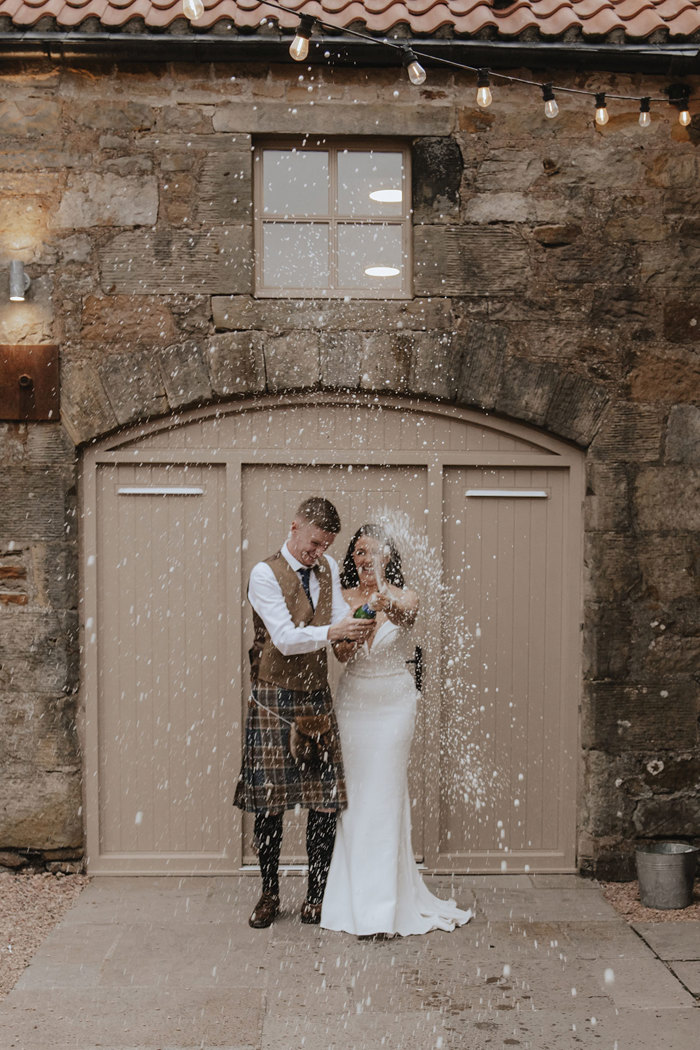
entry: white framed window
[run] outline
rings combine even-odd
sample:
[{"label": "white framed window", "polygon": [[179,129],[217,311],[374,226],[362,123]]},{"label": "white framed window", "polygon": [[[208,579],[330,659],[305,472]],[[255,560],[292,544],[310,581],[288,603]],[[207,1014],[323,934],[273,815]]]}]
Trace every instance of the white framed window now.
[{"label": "white framed window", "polygon": [[310,137],[294,140],[265,140],[255,144],[255,191],[256,285],[257,296],[332,298],[409,298],[411,294],[411,251],[410,152],[407,146],[375,140],[336,140]]}]

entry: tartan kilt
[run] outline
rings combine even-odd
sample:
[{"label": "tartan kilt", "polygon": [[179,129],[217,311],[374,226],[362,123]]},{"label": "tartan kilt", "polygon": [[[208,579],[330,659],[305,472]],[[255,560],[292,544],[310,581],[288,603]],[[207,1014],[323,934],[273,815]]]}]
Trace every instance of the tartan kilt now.
[{"label": "tartan kilt", "polygon": [[[327,809],[339,811],[348,807],[339,734],[330,688],[309,692],[290,690],[259,682],[249,701],[244,739],[242,765],[238,780],[233,804],[244,811],[267,811],[273,814],[298,807]],[[300,716],[330,714],[333,742],[325,756],[315,763],[303,767],[292,758],[289,747],[290,723]]]}]

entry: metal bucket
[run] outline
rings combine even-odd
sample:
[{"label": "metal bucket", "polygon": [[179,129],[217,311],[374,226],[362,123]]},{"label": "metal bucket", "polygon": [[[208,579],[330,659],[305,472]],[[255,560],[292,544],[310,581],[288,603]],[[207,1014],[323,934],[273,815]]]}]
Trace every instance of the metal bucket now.
[{"label": "metal bucket", "polygon": [[644,906],[657,909],[683,909],[692,903],[694,880],[699,849],[686,843],[666,841],[646,844],[636,848],[636,861],[641,902]]}]

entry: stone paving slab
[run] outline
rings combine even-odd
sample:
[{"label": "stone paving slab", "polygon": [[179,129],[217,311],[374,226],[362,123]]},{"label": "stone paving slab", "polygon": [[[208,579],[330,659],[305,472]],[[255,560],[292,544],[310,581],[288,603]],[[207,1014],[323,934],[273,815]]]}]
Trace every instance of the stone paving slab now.
[{"label": "stone paving slab", "polygon": [[680,923],[636,923],[632,926],[637,932],[660,958],[666,961],[700,961],[700,920]]},{"label": "stone paving slab", "polygon": [[[692,995],[696,997],[700,997],[700,962],[673,962],[669,964],[670,969],[679,979]],[[698,1041],[700,1045],[700,1037]]]},{"label": "stone paving slab", "polygon": [[556,1050],[698,1050],[699,1010],[685,982],[607,905],[595,884],[570,876],[550,877],[548,883],[507,875],[507,883],[498,878],[429,879],[432,891],[478,905],[476,920],[451,934],[437,931],[427,936],[368,941],[299,924],[299,911],[306,883],[297,876],[282,880],[282,914],[269,930],[252,931],[246,921],[260,890],[257,878],[104,878],[94,880],[36,955],[13,992],[0,1005],[0,1046],[5,1050],[234,1050]]}]

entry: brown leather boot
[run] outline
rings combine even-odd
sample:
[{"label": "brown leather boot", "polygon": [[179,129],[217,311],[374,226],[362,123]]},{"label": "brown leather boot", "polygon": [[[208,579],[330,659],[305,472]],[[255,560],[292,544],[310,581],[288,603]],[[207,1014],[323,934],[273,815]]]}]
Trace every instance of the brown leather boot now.
[{"label": "brown leather boot", "polygon": [[322,903],[315,904],[310,902],[307,897],[304,902],[301,911],[301,922],[304,924],[319,924],[320,922],[322,907]]},{"label": "brown leather boot", "polygon": [[268,927],[271,925],[279,911],[280,900],[278,896],[269,893],[263,892],[254,909],[249,918],[249,925],[253,928],[259,929]]}]

